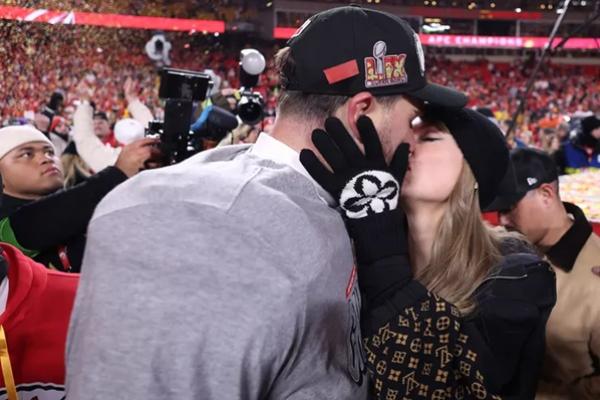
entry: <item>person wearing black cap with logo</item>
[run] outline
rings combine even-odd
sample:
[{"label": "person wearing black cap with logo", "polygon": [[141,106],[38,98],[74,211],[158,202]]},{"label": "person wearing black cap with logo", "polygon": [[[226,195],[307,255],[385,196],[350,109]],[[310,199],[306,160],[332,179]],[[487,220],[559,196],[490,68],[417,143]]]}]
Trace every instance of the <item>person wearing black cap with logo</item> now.
[{"label": "person wearing black cap with logo", "polygon": [[311,150],[301,152],[301,160],[311,175],[339,201],[350,235],[354,239],[358,268],[358,278],[363,296],[362,324],[368,363],[376,398],[474,398],[533,399],[542,358],[545,325],[555,299],[554,276],[548,265],[527,246],[520,236],[488,227],[481,219],[481,209],[493,201],[508,164],[508,151],[502,134],[494,123],[476,111],[430,108],[421,118],[425,123],[414,125],[414,138],[399,146],[389,164],[384,159],[376,130],[368,117],[359,117],[358,124],[364,155],[337,119],[329,119],[325,124],[326,131],[316,130],[313,134],[313,142],[332,170],[323,165]]},{"label": "person wearing black cap with logo", "polygon": [[557,301],[548,321],[546,336],[546,357],[538,399],[600,399],[600,369],[598,362],[600,355],[600,308],[598,300],[600,296],[600,280],[594,277],[594,267],[600,266],[600,238],[596,235],[580,208],[573,204],[560,201],[559,182],[555,164],[549,155],[536,149],[517,149],[510,154],[514,170],[514,178],[507,183],[489,210],[500,212],[500,222],[507,227],[520,231],[545,255],[552,265],[557,277]]},{"label": "person wearing black cap with logo", "polygon": [[[422,49],[417,36],[404,20],[389,14],[351,6],[328,10],[309,19],[276,58],[284,86],[272,135],[261,134],[254,145],[226,146],[201,153],[176,166],[142,174],[110,194],[98,207],[89,229],[89,240],[72,324],[67,361],[68,398],[115,398],[161,399],[173,396],[208,399],[366,399],[366,382],[359,323],[360,297],[355,278],[350,240],[331,196],[311,178],[298,159],[300,150],[313,147],[310,133],[334,113],[354,131],[359,114],[369,115],[385,138],[385,153],[391,157],[396,146],[410,133],[410,121],[418,114],[421,101],[461,108],[468,99],[461,93],[426,82]],[[118,331],[126,335],[126,340],[112,340]],[[131,280],[114,274],[124,269]]]},{"label": "person wearing black cap with logo", "polygon": [[561,174],[573,174],[587,168],[600,168],[600,119],[595,116],[590,116],[582,119],[580,129],[577,135],[572,139],[563,144],[553,155],[554,160],[559,168]]}]

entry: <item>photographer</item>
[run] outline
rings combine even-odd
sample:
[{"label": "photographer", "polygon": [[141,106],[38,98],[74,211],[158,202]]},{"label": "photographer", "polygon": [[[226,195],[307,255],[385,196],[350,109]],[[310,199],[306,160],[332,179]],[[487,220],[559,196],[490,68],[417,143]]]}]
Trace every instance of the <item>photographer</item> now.
[{"label": "photographer", "polygon": [[124,147],[117,159],[114,167],[106,168],[83,183],[63,191],[63,171],[52,144],[43,133],[30,126],[10,126],[0,129],[0,173],[3,179],[4,187],[0,212],[0,241],[10,243],[37,261],[60,270],[78,272],[80,268],[87,225],[98,202],[112,189],[141,170],[149,159],[156,156],[155,139],[143,139]]}]

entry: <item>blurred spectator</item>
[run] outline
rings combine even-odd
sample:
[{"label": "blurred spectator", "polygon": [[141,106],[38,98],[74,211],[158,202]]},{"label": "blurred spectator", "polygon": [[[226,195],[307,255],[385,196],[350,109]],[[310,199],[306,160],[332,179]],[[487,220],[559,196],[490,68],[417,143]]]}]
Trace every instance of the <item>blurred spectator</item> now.
[{"label": "blurred spectator", "polygon": [[108,117],[106,113],[101,111],[95,111],[93,115],[93,120],[94,134],[105,144],[107,144],[113,147],[117,147],[118,146],[115,140],[113,132],[111,130],[110,123]]},{"label": "blurred spectator", "polygon": [[68,144],[69,140],[69,133],[70,127],[66,119],[60,116],[55,116],[52,120],[50,127],[49,134],[49,139],[53,144],[58,154],[62,154]]},{"label": "blurred spectator", "polygon": [[70,142],[64,151],[61,156],[61,161],[64,173],[64,184],[65,188],[71,187],[83,182],[88,178],[93,175],[93,171],[91,169],[79,155],[74,142]]},{"label": "blurred spectator", "polygon": [[0,374],[0,388],[4,389],[3,399],[37,399],[44,400],[64,398],[65,366],[64,358],[68,326],[79,278],[78,274],[67,274],[47,269],[25,256],[17,249],[5,243],[0,243],[0,350],[9,364],[2,363],[2,374]]},{"label": "blurred spectator", "polygon": [[586,168],[600,168],[600,120],[595,116],[590,116],[581,120],[581,126],[579,131],[574,138],[563,143],[558,151],[554,154],[554,158],[557,165],[562,174],[576,173]]},{"label": "blurred spectator", "polygon": [[[109,166],[114,165],[122,150],[110,129],[108,118],[105,113],[95,113],[90,102],[94,95],[94,90],[83,79],[77,87],[77,92],[80,102],[73,116],[73,137],[78,153],[86,164],[94,171],[99,171]],[[152,119],[152,115],[149,109],[140,102],[135,93],[134,83],[128,78],[125,84],[125,95],[128,102],[127,106],[129,111],[134,118],[139,118],[139,122],[145,127]]]}]

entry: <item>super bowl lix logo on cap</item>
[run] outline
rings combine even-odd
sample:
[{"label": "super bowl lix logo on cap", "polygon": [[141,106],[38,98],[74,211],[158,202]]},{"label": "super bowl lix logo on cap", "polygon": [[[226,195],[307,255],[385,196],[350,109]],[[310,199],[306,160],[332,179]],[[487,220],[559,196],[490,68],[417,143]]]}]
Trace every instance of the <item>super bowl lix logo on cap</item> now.
[{"label": "super bowl lix logo on cap", "polygon": [[387,86],[406,83],[408,79],[405,68],[406,54],[386,55],[387,51],[387,44],[383,41],[377,41],[373,47],[373,57],[367,57],[364,59],[365,71],[365,87],[368,88]]}]

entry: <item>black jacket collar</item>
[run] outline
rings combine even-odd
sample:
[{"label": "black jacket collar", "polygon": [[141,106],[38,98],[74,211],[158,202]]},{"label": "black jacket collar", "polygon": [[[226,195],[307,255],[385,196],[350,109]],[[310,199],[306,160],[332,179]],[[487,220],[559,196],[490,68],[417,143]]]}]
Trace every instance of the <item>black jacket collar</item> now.
[{"label": "black jacket collar", "polygon": [[5,194],[1,194],[0,218],[6,217],[12,214],[18,208],[31,202],[32,200],[18,198]]},{"label": "black jacket collar", "polygon": [[566,271],[571,271],[580,252],[592,233],[592,227],[586,218],[583,212],[580,208],[573,204],[564,202],[565,210],[574,217],[574,222],[570,229],[566,232],[556,244],[550,248],[546,255],[552,264]]}]

